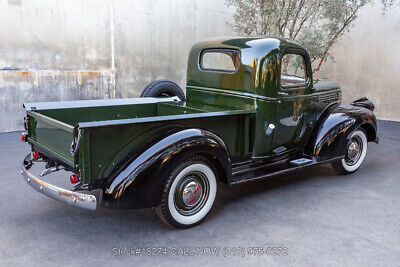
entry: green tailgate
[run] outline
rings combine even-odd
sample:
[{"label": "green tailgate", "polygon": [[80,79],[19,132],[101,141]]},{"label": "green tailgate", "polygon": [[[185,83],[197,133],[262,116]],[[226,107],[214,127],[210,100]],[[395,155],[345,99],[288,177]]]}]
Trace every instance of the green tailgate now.
[{"label": "green tailgate", "polygon": [[70,146],[74,136],[74,127],[70,125],[33,111],[27,111],[27,113],[29,120],[28,126],[29,140],[35,147],[44,153],[58,159],[63,162],[72,167],[74,166],[74,157],[70,153]]}]

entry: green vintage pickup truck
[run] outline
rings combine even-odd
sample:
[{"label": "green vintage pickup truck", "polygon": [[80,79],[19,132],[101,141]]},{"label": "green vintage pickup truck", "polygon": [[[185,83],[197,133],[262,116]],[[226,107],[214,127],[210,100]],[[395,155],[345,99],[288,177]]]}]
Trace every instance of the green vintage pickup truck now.
[{"label": "green vintage pickup truck", "polygon": [[[78,207],[95,210],[98,202],[105,207],[116,208],[155,208],[161,219],[169,225],[179,228],[194,226],[204,219],[212,207],[217,193],[218,183],[225,183],[230,186],[256,180],[270,178],[280,174],[319,164],[330,163],[341,174],[349,174],[358,170],[366,155],[368,141],[378,142],[376,118],[373,113],[374,104],[366,98],[357,99],[349,106],[341,106],[341,89],[336,83],[325,81],[314,83],[309,54],[303,47],[293,41],[275,38],[228,38],[197,43],[191,48],[188,62],[186,96],[176,83],[165,80],[155,81],[145,88],[141,98],[60,102],[25,103],[26,114],[25,123],[26,132],[22,133],[21,140],[30,143],[32,152],[23,159],[22,174],[27,183],[42,194]],[[44,176],[59,170],[71,172],[70,180],[74,187],[69,190],[52,185],[32,174],[31,167],[35,162],[45,162],[46,166],[40,176]],[[87,192],[100,189],[99,198]]]}]

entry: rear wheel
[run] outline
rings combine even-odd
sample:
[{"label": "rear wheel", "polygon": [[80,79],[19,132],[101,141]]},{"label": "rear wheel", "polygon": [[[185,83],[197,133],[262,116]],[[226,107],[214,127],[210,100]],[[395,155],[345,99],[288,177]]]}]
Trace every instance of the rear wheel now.
[{"label": "rear wheel", "polygon": [[161,205],[156,208],[157,213],[162,220],[168,225],[178,228],[185,228],[194,226],[202,222],[213,206],[217,191],[217,180],[215,168],[208,160],[200,156],[193,156],[188,159],[181,162],[173,169],[164,186]]},{"label": "rear wheel", "polygon": [[158,80],[150,83],[143,91],[140,97],[171,97],[175,96],[179,97],[180,100],[184,101],[185,99],[185,95],[181,88],[175,83],[171,81],[167,80]]},{"label": "rear wheel", "polygon": [[332,163],[333,168],[340,174],[349,174],[353,173],[359,169],[366,156],[368,143],[367,144],[367,139],[366,135],[364,131],[359,129],[351,134],[350,139],[347,145],[345,157]]}]

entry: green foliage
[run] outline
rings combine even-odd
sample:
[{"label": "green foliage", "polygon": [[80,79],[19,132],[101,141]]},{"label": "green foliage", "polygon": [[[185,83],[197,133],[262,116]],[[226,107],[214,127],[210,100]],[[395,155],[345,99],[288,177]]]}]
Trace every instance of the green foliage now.
[{"label": "green foliage", "polygon": [[[307,48],[310,53],[315,72],[319,70],[324,61],[328,59],[330,55],[329,51],[336,42],[347,32],[354,23],[361,8],[369,4],[373,4],[373,0],[225,0],[227,6],[232,6],[236,7],[236,11],[233,16],[233,20],[228,22],[235,32],[248,35],[265,36],[277,36],[296,40]],[[384,12],[389,7],[393,5],[398,0],[381,0],[384,6]]]}]

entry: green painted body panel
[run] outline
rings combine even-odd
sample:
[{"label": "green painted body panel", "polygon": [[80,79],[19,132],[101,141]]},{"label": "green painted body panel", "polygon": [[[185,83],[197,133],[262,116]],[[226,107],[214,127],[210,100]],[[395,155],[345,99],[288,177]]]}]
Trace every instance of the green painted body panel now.
[{"label": "green painted body panel", "polygon": [[[90,183],[98,179],[107,179],[127,159],[145,147],[149,142],[167,134],[174,129],[187,128],[201,128],[217,134],[226,143],[233,163],[242,161],[247,158],[266,159],[301,149],[305,146],[317,118],[331,101],[321,101],[322,96],[336,94],[340,102],[340,87],[313,86],[311,67],[308,53],[300,46],[292,41],[274,38],[238,38],[208,41],[195,44],[190,52],[187,71],[186,102],[171,102],[122,105],[105,105],[93,107],[75,107],[28,111],[29,123],[29,137],[32,145],[48,152],[80,172],[83,183]],[[281,88],[280,83],[281,58],[288,52],[298,53],[306,57],[308,77],[306,85],[296,88]],[[200,66],[200,54],[207,49],[227,49],[240,51],[240,65],[236,72],[229,72],[202,70]],[[80,130],[79,154],[74,157],[69,152],[70,144],[78,135]],[[275,130],[269,134],[267,130],[270,125],[275,125]]]}]

